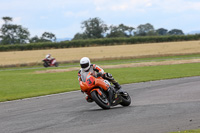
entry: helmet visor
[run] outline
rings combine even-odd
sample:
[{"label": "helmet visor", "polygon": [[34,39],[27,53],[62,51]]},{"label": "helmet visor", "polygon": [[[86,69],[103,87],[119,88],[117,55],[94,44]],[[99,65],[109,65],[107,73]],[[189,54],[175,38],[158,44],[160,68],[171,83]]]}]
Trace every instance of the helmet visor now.
[{"label": "helmet visor", "polygon": [[81,68],[87,68],[89,65],[89,63],[85,63],[87,64],[80,64],[81,66]]}]

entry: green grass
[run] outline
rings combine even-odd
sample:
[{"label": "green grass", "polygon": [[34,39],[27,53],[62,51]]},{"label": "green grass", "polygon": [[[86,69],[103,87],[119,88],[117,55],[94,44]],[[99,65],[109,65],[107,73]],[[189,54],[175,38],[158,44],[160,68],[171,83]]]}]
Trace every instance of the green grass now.
[{"label": "green grass", "polygon": [[118,81],[122,84],[137,82],[142,82],[156,80],[166,79],[177,78],[193,76],[197,76],[200,75],[200,65],[199,63],[197,64],[184,64],[172,65],[158,66],[142,67],[130,68],[114,69],[110,69],[109,72],[113,73]]},{"label": "green grass", "polygon": [[172,133],[200,133],[200,129],[195,129],[197,130],[189,130],[183,131],[171,132]]},{"label": "green grass", "polygon": [[19,70],[15,71],[4,71],[0,72],[1,77],[0,78],[0,85],[1,83],[0,92],[0,101],[3,101],[17,99],[29,97],[37,96],[55,93],[69,91],[78,89],[77,72],[74,71],[65,73],[58,73],[38,74],[34,74],[32,73],[36,70]]},{"label": "green grass", "polygon": [[124,64],[131,63],[146,62],[156,62],[170,60],[179,60],[194,59],[198,59],[200,58],[200,54],[192,54],[188,55],[181,55],[171,56],[155,57],[143,58],[127,59],[112,60],[104,61],[99,61],[95,62],[95,63],[103,65],[105,64],[106,65]]},{"label": "green grass", "polygon": [[[77,71],[66,72],[60,73],[50,73],[36,74],[33,73],[39,69],[26,69],[24,70],[12,70],[0,71],[0,101],[4,101],[24,98],[45,95],[50,94],[70,91],[74,90],[78,90],[80,89],[77,78]],[[176,78],[194,76],[200,76],[200,63],[193,64],[185,64],[173,65],[159,66],[141,67],[129,68],[109,69],[105,69],[106,72],[112,73],[115,79],[121,84],[133,83],[164,79]],[[44,70],[44,68],[40,68],[39,70]],[[50,67],[46,69],[51,69]]]}]

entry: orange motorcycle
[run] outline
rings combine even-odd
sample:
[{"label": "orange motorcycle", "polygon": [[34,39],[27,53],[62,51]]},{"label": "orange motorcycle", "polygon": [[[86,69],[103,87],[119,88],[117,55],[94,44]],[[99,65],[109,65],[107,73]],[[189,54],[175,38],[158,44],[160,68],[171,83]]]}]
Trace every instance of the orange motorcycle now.
[{"label": "orange motorcycle", "polygon": [[111,85],[109,81],[104,79],[101,77],[96,77],[89,72],[89,73],[86,77],[86,78],[85,82],[81,81],[80,82],[81,91],[85,93],[95,101],[97,105],[104,109],[110,109],[111,106],[115,106],[119,104],[123,106],[129,106],[131,103],[131,98],[127,92],[126,91],[126,95],[123,95],[116,91],[113,85]]}]

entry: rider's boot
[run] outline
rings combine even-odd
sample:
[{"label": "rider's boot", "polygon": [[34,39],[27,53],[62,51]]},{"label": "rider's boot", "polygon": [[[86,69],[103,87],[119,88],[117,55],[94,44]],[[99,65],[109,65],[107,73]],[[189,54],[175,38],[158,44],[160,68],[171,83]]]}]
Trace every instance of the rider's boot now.
[{"label": "rider's boot", "polygon": [[87,102],[91,103],[92,101],[93,103],[93,99],[91,97],[87,96],[85,97],[87,98],[85,98]]},{"label": "rider's boot", "polygon": [[121,89],[121,84],[120,86],[118,82],[115,82],[113,83],[115,87],[113,87],[117,90]]},{"label": "rider's boot", "polygon": [[126,96],[128,94],[122,89],[121,84],[120,86],[118,82],[116,82],[112,84],[116,85],[115,86],[116,91],[117,91],[122,95]]},{"label": "rider's boot", "polygon": [[115,90],[120,92],[120,94],[127,95],[127,94],[121,87],[117,81],[113,78],[112,74],[108,73],[105,73],[103,76],[103,78],[108,80],[110,82],[115,85]]}]

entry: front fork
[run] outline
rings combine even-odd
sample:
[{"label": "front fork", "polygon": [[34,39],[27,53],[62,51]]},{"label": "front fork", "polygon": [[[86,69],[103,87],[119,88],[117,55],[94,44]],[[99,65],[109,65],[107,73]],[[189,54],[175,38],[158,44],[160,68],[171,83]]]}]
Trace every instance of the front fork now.
[{"label": "front fork", "polygon": [[108,88],[107,93],[108,91],[108,99],[112,106],[113,100],[113,92],[112,88]]},{"label": "front fork", "polygon": [[[114,96],[114,92],[113,88],[109,87],[107,90],[108,96],[108,100],[111,104],[112,105],[114,97],[112,96]],[[104,97],[105,94],[101,94],[103,93],[103,89],[98,88],[94,88],[96,89],[93,89],[90,93],[94,91],[96,91],[99,95]]]}]

